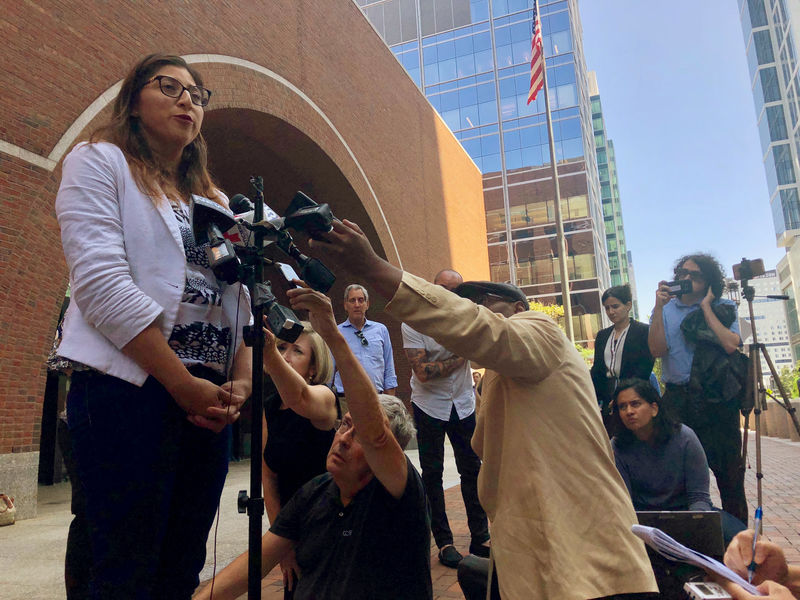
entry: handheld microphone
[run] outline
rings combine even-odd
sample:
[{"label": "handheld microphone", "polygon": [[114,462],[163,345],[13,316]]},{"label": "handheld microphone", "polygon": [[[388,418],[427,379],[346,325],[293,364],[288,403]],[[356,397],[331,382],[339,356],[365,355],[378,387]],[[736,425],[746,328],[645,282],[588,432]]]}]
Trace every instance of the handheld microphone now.
[{"label": "handheld microphone", "polygon": [[237,282],[240,263],[232,243],[224,236],[223,232],[237,225],[233,213],[229,210],[203,197],[193,196],[193,201],[191,207],[191,220],[193,234],[197,245],[209,244],[206,251],[210,266],[216,277],[230,284]]},{"label": "handheld microphone", "polygon": [[[225,237],[238,246],[246,246],[251,235],[251,231],[254,226],[263,226],[272,233],[272,229],[276,233],[284,228],[283,219],[273,210],[264,203],[264,220],[259,223],[253,223],[254,211],[254,205],[244,194],[236,194],[230,199],[229,204],[235,220],[234,225],[225,231]],[[264,247],[274,242],[270,239],[264,239]]]}]

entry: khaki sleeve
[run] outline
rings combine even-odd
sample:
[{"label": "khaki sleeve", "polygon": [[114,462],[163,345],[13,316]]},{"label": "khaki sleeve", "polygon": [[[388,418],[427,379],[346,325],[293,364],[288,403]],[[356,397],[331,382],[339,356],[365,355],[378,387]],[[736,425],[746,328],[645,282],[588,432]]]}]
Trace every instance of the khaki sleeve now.
[{"label": "khaki sleeve", "polygon": [[451,352],[508,377],[530,379],[537,381],[544,379],[562,363],[568,352],[576,352],[556,323],[541,313],[526,311],[507,318],[408,273],[404,273],[400,287],[386,308],[388,313],[422,333],[433,338]]}]

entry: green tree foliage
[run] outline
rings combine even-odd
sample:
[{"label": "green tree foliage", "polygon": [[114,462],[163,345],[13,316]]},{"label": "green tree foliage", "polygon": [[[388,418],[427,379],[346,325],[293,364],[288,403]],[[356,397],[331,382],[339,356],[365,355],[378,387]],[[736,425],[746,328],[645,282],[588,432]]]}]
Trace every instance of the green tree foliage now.
[{"label": "green tree foliage", "polygon": [[563,329],[565,328],[564,319],[564,310],[563,306],[555,304],[544,304],[535,300],[529,301],[529,306],[531,310],[543,313],[550,317]]},{"label": "green tree foliage", "polygon": [[[798,375],[798,367],[800,367],[800,361],[798,361],[794,367],[785,366],[780,369],[779,376],[780,380],[789,396],[793,398],[798,397],[798,389],[797,385]],[[779,391],[775,390],[775,395],[779,395]]]},{"label": "green tree foliage", "polygon": [[[552,304],[544,304],[535,300],[530,300],[529,305],[531,310],[543,313],[550,317],[558,324],[561,329],[565,331],[564,309],[562,305]],[[575,343],[575,347],[581,355],[584,361],[589,366],[593,365],[594,351],[578,343]]]}]

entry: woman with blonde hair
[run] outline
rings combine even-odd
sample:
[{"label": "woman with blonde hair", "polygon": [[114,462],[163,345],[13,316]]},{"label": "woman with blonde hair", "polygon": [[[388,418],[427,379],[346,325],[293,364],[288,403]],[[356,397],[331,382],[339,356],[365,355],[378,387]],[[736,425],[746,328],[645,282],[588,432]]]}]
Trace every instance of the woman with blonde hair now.
[{"label": "woman with blonde hair", "polygon": [[[268,328],[264,328],[265,341],[263,364],[265,374],[269,376],[277,392],[265,405],[262,427],[263,452],[262,473],[265,506],[270,523],[274,523],[281,508],[303,484],[326,471],[326,458],[335,434],[334,424],[339,415],[334,392],[326,385],[333,376],[333,362],[326,344],[308,322],[303,322],[303,333],[292,343],[275,338]],[[286,594],[292,592],[299,574],[294,553],[280,562]]]}]

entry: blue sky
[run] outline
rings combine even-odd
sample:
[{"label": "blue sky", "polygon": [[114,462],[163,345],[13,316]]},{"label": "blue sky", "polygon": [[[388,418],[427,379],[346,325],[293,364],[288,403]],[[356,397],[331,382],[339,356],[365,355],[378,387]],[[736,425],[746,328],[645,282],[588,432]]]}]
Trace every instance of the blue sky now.
[{"label": "blue sky", "polygon": [[633,257],[641,317],[646,320],[653,306],[657,281],[670,276],[675,258],[699,250],[715,254],[731,276],[731,266],[743,257],[764,259],[766,268],[774,268],[785,251],[776,247],[742,35],[736,0],[677,0],[668,3],[637,0],[582,0],[580,4],[587,69],[596,71],[607,132],[615,147],[626,240]]}]

